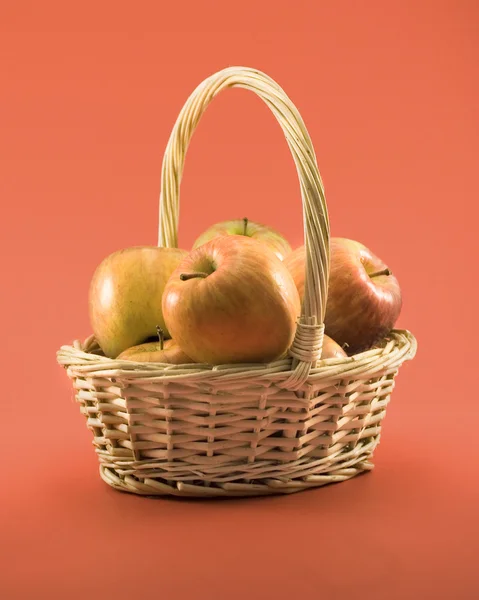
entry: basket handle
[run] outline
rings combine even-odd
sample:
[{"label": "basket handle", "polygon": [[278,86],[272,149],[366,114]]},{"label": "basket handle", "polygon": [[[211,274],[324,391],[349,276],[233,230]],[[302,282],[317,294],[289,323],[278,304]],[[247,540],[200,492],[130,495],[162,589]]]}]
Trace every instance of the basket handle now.
[{"label": "basket handle", "polygon": [[324,330],[323,326],[328,287],[329,265],[329,221],[323,186],[317,165],[312,143],[303,121],[297,109],[279,85],[264,73],[254,69],[243,67],[229,67],[214,74],[202,82],[194,91],[184,105],[173,128],[163,157],[158,246],[177,247],[177,239],[179,208],[179,191],[187,148],[193,133],[208,105],[217,94],[226,88],[239,87],[253,91],[269,106],[282,128],[297,168],[302,196],[306,258],[305,290],[301,316],[298,321],[297,331],[290,352],[294,360],[294,371],[286,386],[292,389],[300,387],[309,374],[311,368],[320,357]]}]

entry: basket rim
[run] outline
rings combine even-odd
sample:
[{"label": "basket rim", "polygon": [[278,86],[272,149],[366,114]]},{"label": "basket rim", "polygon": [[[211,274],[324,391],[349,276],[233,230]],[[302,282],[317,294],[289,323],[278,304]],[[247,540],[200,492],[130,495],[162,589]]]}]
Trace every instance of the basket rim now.
[{"label": "basket rim", "polygon": [[[117,381],[144,378],[148,379],[177,380],[204,379],[222,377],[242,379],[253,378],[257,380],[284,380],[294,372],[291,357],[269,363],[211,365],[198,363],[179,365],[160,363],[150,363],[112,359],[94,352],[100,352],[94,336],[90,335],[83,343],[76,339],[71,345],[64,345],[57,351],[57,362],[68,370],[70,376],[91,376],[112,378]],[[323,379],[350,377],[362,373],[373,376],[388,369],[397,369],[403,362],[414,359],[417,348],[417,339],[408,329],[393,329],[376,347],[345,358],[334,358],[322,359],[310,371],[308,381]]]}]

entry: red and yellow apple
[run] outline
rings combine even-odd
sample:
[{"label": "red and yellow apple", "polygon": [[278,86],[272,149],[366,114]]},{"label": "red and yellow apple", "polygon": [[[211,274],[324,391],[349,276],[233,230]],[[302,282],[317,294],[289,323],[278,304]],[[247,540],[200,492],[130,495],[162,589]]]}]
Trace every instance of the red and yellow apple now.
[{"label": "red and yellow apple", "polygon": [[193,362],[181,349],[174,339],[164,340],[162,329],[158,327],[159,340],[148,342],[128,348],[119,355],[116,359],[143,362],[175,364],[187,364]]},{"label": "red and yellow apple", "polygon": [[163,297],[163,312],[168,329],[183,351],[196,362],[215,364],[231,363],[266,362],[279,358],[290,345],[293,339],[300,310],[299,296],[292,278],[288,271],[272,250],[262,243],[246,236],[226,235],[217,237],[194,250],[182,261],[167,283]]},{"label": "red and yellow apple", "polygon": [[113,253],[104,259],[96,270],[90,283],[89,298],[89,314],[93,332],[102,350],[107,357],[115,358],[126,349],[141,343],[156,335],[157,324],[168,334],[162,311],[162,298],[164,289],[170,276],[187,252],[179,249],[143,246],[123,249]]},{"label": "red and yellow apple", "polygon": [[193,250],[218,236],[241,235],[260,241],[266,244],[269,248],[273,250],[279,259],[283,260],[287,255],[291,253],[291,247],[287,240],[278,232],[271,227],[245,219],[230,220],[218,223],[210,227],[201,235],[197,239],[193,245]]},{"label": "red and yellow apple", "polygon": [[[401,291],[397,279],[383,261],[361,243],[344,238],[332,238],[330,242],[330,270],[328,296],[325,317],[325,332],[341,346],[346,348],[349,355],[368,349],[389,333],[398,319],[402,305]],[[292,275],[302,300],[304,293],[305,269],[305,249],[303,245],[294,251],[284,262]]]}]

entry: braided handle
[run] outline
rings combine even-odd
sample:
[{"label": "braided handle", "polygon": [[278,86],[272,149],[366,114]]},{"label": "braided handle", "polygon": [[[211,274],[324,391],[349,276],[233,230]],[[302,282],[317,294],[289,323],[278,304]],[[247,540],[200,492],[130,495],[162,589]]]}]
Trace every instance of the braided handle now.
[{"label": "braided handle", "polygon": [[217,94],[226,88],[239,87],[253,91],[268,105],[281,126],[294,159],[299,177],[303,207],[306,256],[306,270],[304,300],[295,338],[290,351],[295,360],[295,375],[289,383],[289,387],[298,387],[307,376],[311,367],[320,357],[322,346],[324,313],[326,305],[329,270],[329,222],[323,187],[312,143],[303,121],[297,109],[279,85],[264,73],[254,69],[242,67],[230,67],[216,73],[202,82],[189,97],[180,113],[170,136],[163,159],[160,201],[159,246],[177,247],[177,237],[179,210],[179,191],[187,148],[193,133],[208,105]]}]

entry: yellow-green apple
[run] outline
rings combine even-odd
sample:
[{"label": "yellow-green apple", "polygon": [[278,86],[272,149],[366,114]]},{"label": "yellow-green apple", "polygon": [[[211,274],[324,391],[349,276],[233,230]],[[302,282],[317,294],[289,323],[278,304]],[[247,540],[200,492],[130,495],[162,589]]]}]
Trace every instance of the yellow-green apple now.
[{"label": "yellow-green apple", "polygon": [[174,339],[164,340],[164,335],[162,329],[158,327],[159,340],[149,342],[131,347],[123,351],[117,358],[121,360],[126,360],[140,362],[164,363],[173,364],[187,364],[193,362],[181,349]]},{"label": "yellow-green apple", "polygon": [[[330,271],[328,295],[325,318],[325,332],[341,346],[346,348],[349,355],[368,349],[389,333],[398,319],[402,305],[402,296],[398,281],[384,262],[360,242],[344,238],[332,238],[330,242]],[[305,264],[305,249],[303,245],[296,250],[285,260],[285,264],[292,275],[300,294],[301,301],[304,294]]]},{"label": "yellow-green apple", "polygon": [[163,298],[163,312],[168,329],[183,351],[196,362],[214,364],[248,362],[267,362],[279,358],[292,343],[300,310],[299,296],[291,276],[285,266],[265,244],[245,236],[230,235],[217,237],[194,250],[182,261],[167,283]]},{"label": "yellow-green apple", "polygon": [[107,357],[115,358],[123,351],[130,347],[144,342],[155,335],[157,325],[164,329],[167,336],[168,332],[162,313],[162,297],[165,286],[171,274],[187,254],[185,250],[147,246],[139,246],[119,250],[106,257],[97,268],[91,280],[89,294],[89,312],[92,329],[100,346]]},{"label": "yellow-green apple", "polygon": [[198,237],[193,246],[193,250],[218,236],[241,235],[263,242],[273,250],[281,261],[291,252],[291,247],[287,240],[278,232],[271,227],[245,219],[241,219],[231,220],[218,223],[207,229],[203,234]]}]

